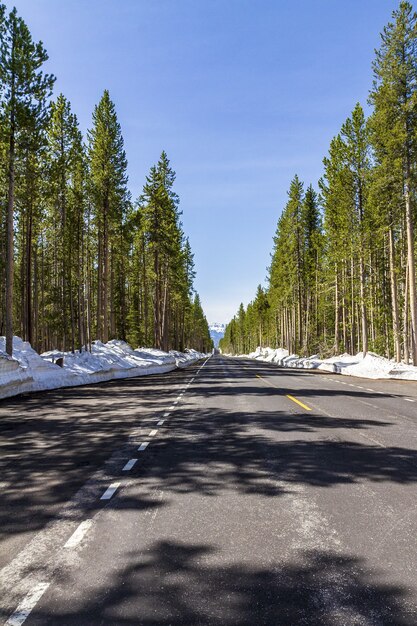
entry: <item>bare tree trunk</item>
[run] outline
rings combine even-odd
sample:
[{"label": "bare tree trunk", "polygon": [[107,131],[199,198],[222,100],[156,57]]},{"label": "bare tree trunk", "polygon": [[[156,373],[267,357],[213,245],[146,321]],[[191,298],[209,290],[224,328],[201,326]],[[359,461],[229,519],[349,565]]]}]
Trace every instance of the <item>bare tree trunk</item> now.
[{"label": "bare tree trunk", "polygon": [[108,339],[109,324],[108,315],[108,290],[109,268],[109,252],[108,247],[109,247],[108,224],[108,208],[107,201],[104,211],[103,255],[103,300],[102,304],[103,310],[103,343],[107,343]]},{"label": "bare tree trunk", "polygon": [[351,312],[351,338],[352,354],[358,351],[355,347],[356,339],[356,332],[355,309],[355,270],[353,256],[351,259]]},{"label": "bare tree trunk", "polygon": [[69,284],[70,309],[71,327],[71,349],[72,353],[75,353],[75,313],[73,293],[72,284],[71,278],[70,277]]},{"label": "bare tree trunk", "polygon": [[13,288],[14,266],[14,235],[13,228],[14,206],[15,180],[15,127],[14,104],[14,76],[12,79],[12,107],[10,119],[9,153],[8,157],[9,161],[8,178],[8,197],[6,219],[6,318],[5,322],[6,342],[6,353],[11,356],[13,352]]},{"label": "bare tree trunk", "polygon": [[338,278],[338,271],[337,264],[335,264],[335,322],[335,329],[334,350],[335,354],[338,354],[339,346],[339,301]]},{"label": "bare tree trunk", "polygon": [[409,356],[410,352],[409,345],[409,336],[408,332],[409,320],[409,307],[408,303],[409,281],[409,267],[407,263],[406,268],[406,273],[404,295],[404,303],[403,326],[403,332],[404,354],[404,360],[407,365],[409,362]]},{"label": "bare tree trunk", "polygon": [[[98,249],[97,272],[97,312],[96,310],[97,328],[96,333],[97,339],[102,340],[102,246],[103,246],[101,233],[99,233],[98,238]],[[91,305],[89,307],[89,311],[91,314]]]},{"label": "bare tree trunk", "polygon": [[29,211],[27,239],[26,266],[26,312],[27,334],[29,343],[33,346],[33,328],[32,295],[32,248],[33,218],[33,210],[31,205]]},{"label": "bare tree trunk", "polygon": [[[411,333],[412,357],[413,365],[417,365],[417,309],[416,286],[415,258],[414,249],[414,230],[413,219],[409,187],[409,171],[407,171],[405,191],[406,219],[407,243],[407,263],[409,275],[409,290],[411,321]],[[409,170],[409,165],[407,169]]]},{"label": "bare tree trunk", "polygon": [[113,245],[110,251],[110,335],[112,339],[116,337],[116,323],[115,300],[115,283],[114,260],[114,256]]},{"label": "bare tree trunk", "polygon": [[21,319],[15,320],[15,326],[16,328],[16,321],[18,326],[20,324],[19,333],[26,342],[28,340],[27,333],[27,324],[26,295],[26,275],[27,231],[27,215],[23,214],[21,220],[20,245],[21,252],[20,261],[20,301]]},{"label": "bare tree trunk", "polygon": [[307,294],[306,301],[306,307],[305,324],[304,347],[304,353],[307,357],[309,354],[309,348],[310,336],[309,332],[310,318],[310,312],[311,302],[310,289]]},{"label": "bare tree trunk", "polygon": [[145,244],[145,240],[144,233],[142,233],[142,268],[143,290],[143,300],[144,330],[144,336],[145,344],[148,340],[149,330],[149,317],[148,286],[148,282],[146,272],[146,263]]},{"label": "bare tree trunk", "polygon": [[155,251],[154,256],[154,264],[155,282],[154,305],[154,340],[156,348],[161,348],[160,323],[160,280],[159,259],[159,255],[158,251]]},{"label": "bare tree trunk", "polygon": [[346,310],[346,264],[344,261],[342,268],[342,328],[344,352],[348,351],[347,346],[347,333]]},{"label": "bare tree trunk", "polygon": [[162,303],[161,326],[161,343],[163,351],[168,351],[169,346],[168,327],[168,268],[166,263],[165,271],[165,275],[163,297]]},{"label": "bare tree trunk", "polygon": [[362,252],[359,259],[360,290],[360,306],[361,316],[362,338],[362,346],[363,356],[365,357],[368,351],[368,327],[366,306],[365,299],[365,275],[364,262]]},{"label": "bare tree trunk", "polygon": [[390,278],[392,309],[392,317],[393,327],[394,343],[395,357],[397,362],[401,362],[401,348],[400,333],[399,318],[398,297],[397,280],[395,262],[395,247],[393,227],[390,225],[388,234],[389,236],[389,256]]},{"label": "bare tree trunk", "polygon": [[85,260],[84,243],[84,239],[81,220],[79,215],[77,227],[77,241],[78,257],[77,280],[78,283],[77,288],[77,306],[78,328],[77,346],[79,351],[81,351],[85,341],[85,326],[84,303],[84,289],[85,269],[84,258]]}]

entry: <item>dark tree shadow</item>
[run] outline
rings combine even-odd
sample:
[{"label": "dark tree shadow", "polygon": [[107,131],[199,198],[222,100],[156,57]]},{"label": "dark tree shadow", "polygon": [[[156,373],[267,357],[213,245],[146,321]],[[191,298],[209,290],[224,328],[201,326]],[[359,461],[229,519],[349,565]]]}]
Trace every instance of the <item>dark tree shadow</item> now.
[{"label": "dark tree shadow", "polygon": [[284,564],[273,562],[262,568],[238,563],[215,566],[209,562],[217,550],[212,546],[181,543],[166,541],[155,543],[147,552],[125,554],[123,560],[127,564],[121,569],[114,567],[100,587],[87,583],[80,598],[76,599],[64,593],[66,588],[72,589],[72,581],[64,577],[51,594],[46,594],[28,621],[29,626],[59,625],[72,626],[96,625],[145,626],[340,626],[374,625],[383,626],[415,626],[415,614],[409,605],[406,590],[398,586],[388,586],[380,581],[377,573],[371,573],[361,559],[347,555],[313,550],[299,553],[295,561]]},{"label": "dark tree shadow", "polygon": [[[360,431],[378,427],[389,428],[393,422],[380,419],[340,418],[288,410],[242,411],[230,404],[228,410],[217,408],[188,408],[184,403],[173,415],[174,425],[168,436],[151,442],[143,463],[138,463],[132,474],[143,473],[143,485],[150,490],[156,479],[167,492],[199,491],[213,496],[227,488],[272,497],[287,493],[297,483],[326,487],[363,480],[417,483],[417,452],[411,449],[392,447],[385,448],[337,440],[331,433],[341,428]],[[164,411],[181,383],[192,376],[192,369],[164,375],[114,381],[92,386],[58,390],[0,403],[0,424],[2,503],[0,510],[0,537],[39,530],[49,522],[65,515],[63,505],[110,456],[115,450],[122,450],[127,458],[136,452],[127,443],[132,426],[142,424]],[[277,389],[252,384],[246,377],[245,384],[232,387],[219,381],[218,367],[209,364],[190,390],[190,397],[228,394],[277,396]],[[119,460],[105,472],[120,478],[123,463]],[[304,433],[321,433],[325,438],[312,441],[302,439]],[[297,437],[287,442],[278,436],[280,432],[294,433]],[[119,506],[132,507],[136,505],[120,496]],[[141,506],[157,506],[144,495]],[[97,497],[92,499],[90,509],[103,505]],[[236,380],[244,379],[241,368],[236,367]]]},{"label": "dark tree shadow", "polygon": [[[178,387],[192,372],[180,370],[168,374],[113,381],[96,385],[61,389],[28,395],[0,401],[0,484],[1,492],[0,521],[0,567],[2,563],[1,541],[12,535],[30,533],[41,529],[49,522],[65,516],[64,506],[97,469],[101,468],[116,450],[131,455],[128,440],[132,428],[161,413],[177,391]],[[121,463],[120,459],[109,471],[120,473]],[[91,504],[91,509],[103,505],[95,496]]]}]

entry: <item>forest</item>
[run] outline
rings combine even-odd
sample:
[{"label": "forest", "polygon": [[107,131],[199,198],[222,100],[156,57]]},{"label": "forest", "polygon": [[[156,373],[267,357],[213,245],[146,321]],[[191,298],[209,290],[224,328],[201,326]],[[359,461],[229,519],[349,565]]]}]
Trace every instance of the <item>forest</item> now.
[{"label": "forest", "polygon": [[43,69],[49,57],[42,43],[33,41],[29,28],[14,8],[9,14],[4,5],[0,5],[0,280],[0,335],[6,335],[6,353],[13,355],[13,334],[29,341],[38,352],[54,349],[73,351],[90,348],[95,339],[105,342],[113,338],[125,340],[134,345],[152,346],[165,350],[191,347],[206,353],[212,346],[208,326],[199,297],[192,286],[195,275],[192,249],[182,227],[179,199],[175,191],[175,174],[165,151],[146,176],[141,196],[134,201],[128,188],[127,161],[121,128],[114,104],[107,89],[93,110],[90,130],[84,138],[69,101],[63,94],[53,95],[55,78]]},{"label": "forest", "polygon": [[307,186],[295,175],[288,190],[288,200],[279,218],[274,238],[266,288],[259,285],[254,300],[245,308],[243,304],[227,327],[221,346],[223,352],[244,354],[260,346],[282,347],[304,356],[315,354],[329,356],[346,352],[352,354],[371,351],[399,361],[417,364],[417,308],[415,254],[416,244],[415,227],[417,202],[417,15],[409,2],[401,2],[381,34],[380,45],[373,62],[373,80],[366,109],[358,103],[331,142],[323,163],[323,174],[316,191],[312,185]]}]

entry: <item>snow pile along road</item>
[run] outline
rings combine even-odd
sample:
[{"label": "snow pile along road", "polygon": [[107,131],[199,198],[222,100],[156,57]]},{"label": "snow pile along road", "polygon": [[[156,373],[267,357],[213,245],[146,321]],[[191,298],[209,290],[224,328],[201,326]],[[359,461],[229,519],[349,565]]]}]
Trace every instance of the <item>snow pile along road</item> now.
[{"label": "snow pile along road", "polygon": [[275,349],[258,347],[256,351],[247,355],[238,355],[242,358],[246,357],[267,362],[275,363],[279,366],[306,369],[315,369],[352,376],[375,379],[390,379],[417,380],[417,367],[393,361],[370,352],[364,358],[362,352],[354,356],[345,354],[326,359],[321,359],[316,355],[308,357],[300,357],[281,348]]},{"label": "snow pile along road", "polygon": [[[113,379],[168,372],[180,367],[184,367],[206,356],[193,350],[183,353],[175,351],[167,352],[150,348],[139,348],[135,350],[126,342],[113,340],[105,344],[99,341],[93,343],[91,353],[87,351],[73,353],[69,352],[52,351],[39,355],[29,344],[18,337],[13,338],[13,359],[5,354],[5,338],[0,336],[0,399],[21,393],[101,382]],[[56,360],[60,357],[64,357],[64,367],[56,366]]]}]

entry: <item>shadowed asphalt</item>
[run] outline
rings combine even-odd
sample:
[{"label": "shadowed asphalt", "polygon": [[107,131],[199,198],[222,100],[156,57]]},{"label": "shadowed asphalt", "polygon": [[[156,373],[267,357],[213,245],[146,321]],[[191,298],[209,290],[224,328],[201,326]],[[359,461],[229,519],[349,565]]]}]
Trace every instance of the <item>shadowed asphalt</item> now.
[{"label": "shadowed asphalt", "polygon": [[[35,395],[1,403],[0,437],[4,449],[2,475],[6,488],[0,517],[3,541],[0,553],[4,572],[20,568],[22,582],[15,595],[5,597],[0,615],[6,620],[19,597],[37,582],[50,583],[25,623],[32,624],[250,625],[259,624],[408,625],[417,624],[417,402],[417,384],[376,381],[281,369],[273,365],[215,356],[197,373],[198,366],[171,374]],[[82,519],[92,519],[91,528],[77,547],[68,551],[62,546]],[[195,379],[160,428],[155,425],[193,375]],[[121,484],[110,502],[99,501],[105,486],[116,481]],[[129,472],[121,471],[130,457],[139,459]],[[11,595],[12,575],[4,580],[4,589]],[[138,453],[139,442],[150,441],[145,451]],[[75,502],[69,515],[67,501]]]}]

